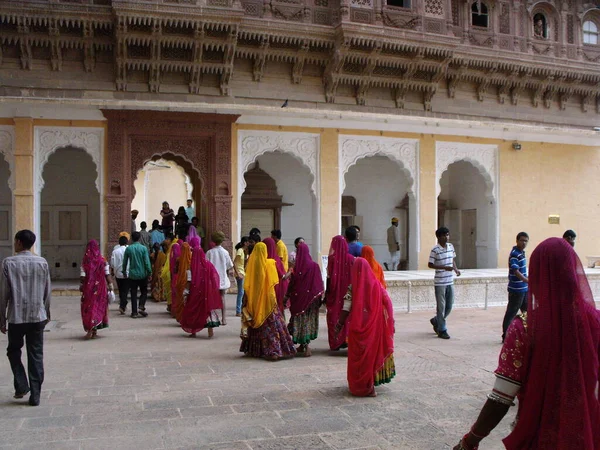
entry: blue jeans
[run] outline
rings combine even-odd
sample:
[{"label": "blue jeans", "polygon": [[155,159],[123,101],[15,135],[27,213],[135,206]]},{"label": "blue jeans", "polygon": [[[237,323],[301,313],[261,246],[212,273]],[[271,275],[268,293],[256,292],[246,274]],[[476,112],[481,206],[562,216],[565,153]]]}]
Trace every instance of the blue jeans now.
[{"label": "blue jeans", "polygon": [[236,279],[237,283],[237,288],[238,290],[236,302],[236,314],[241,314],[243,296],[244,294],[244,280],[243,278],[241,279]]},{"label": "blue jeans", "polygon": [[434,286],[437,308],[437,312],[436,316],[438,333],[447,331],[446,320],[452,310],[454,299],[454,285],[446,285],[444,286]]}]

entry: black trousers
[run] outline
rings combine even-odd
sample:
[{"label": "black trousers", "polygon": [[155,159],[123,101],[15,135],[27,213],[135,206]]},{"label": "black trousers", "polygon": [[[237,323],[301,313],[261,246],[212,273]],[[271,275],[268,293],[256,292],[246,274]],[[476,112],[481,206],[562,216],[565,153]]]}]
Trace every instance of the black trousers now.
[{"label": "black trousers", "polygon": [[119,292],[120,308],[124,310],[126,309],[128,301],[127,297],[129,292],[129,280],[126,278],[116,278],[116,280]]},{"label": "black trousers", "polygon": [[145,306],[147,298],[147,287],[148,283],[147,278],[142,279],[127,279],[130,285],[131,293],[131,314],[133,315],[138,314],[138,300],[137,296],[138,286],[140,291],[139,306],[140,309],[145,310]]},{"label": "black trousers", "polygon": [[[7,354],[14,377],[14,386],[16,394],[25,393],[30,390],[32,398],[39,400],[42,384],[44,379],[43,356],[43,335],[46,322],[17,324],[8,324],[8,341]],[[22,349],[25,340],[28,363],[28,377],[21,360]]]},{"label": "black trousers", "polygon": [[508,303],[503,322],[503,331],[502,338],[503,340],[509,327],[512,322],[520,309],[522,313],[527,311],[527,292],[508,292]]}]

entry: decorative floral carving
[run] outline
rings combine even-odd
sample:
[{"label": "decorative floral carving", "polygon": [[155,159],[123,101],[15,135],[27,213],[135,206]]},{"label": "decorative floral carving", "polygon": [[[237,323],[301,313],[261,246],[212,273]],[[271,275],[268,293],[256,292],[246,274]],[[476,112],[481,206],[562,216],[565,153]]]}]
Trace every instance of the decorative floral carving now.
[{"label": "decorative floral carving", "polygon": [[102,151],[104,136],[104,130],[100,128],[56,127],[35,127],[34,136],[35,157],[34,172],[34,180],[38,180],[36,188],[39,194],[44,186],[43,171],[45,165],[51,155],[60,148],[69,147],[75,147],[83,150],[91,156],[96,168],[96,177],[95,182],[98,192],[101,193]]},{"label": "decorative floral carving", "polygon": [[243,192],[245,185],[245,181],[243,175],[257,158],[264,153],[278,151],[289,153],[301,161],[309,169],[313,179],[311,190],[318,197],[318,190],[317,186],[319,177],[318,170],[318,155],[320,142],[320,138],[318,134],[284,132],[254,131],[246,130],[242,130],[238,132],[238,137],[240,144],[239,153],[239,170],[238,179],[241,184],[239,191]]},{"label": "decorative floral carving", "polygon": [[7,162],[9,166],[10,174],[8,181],[8,185],[12,192],[15,188],[15,177],[14,173],[15,169],[14,166],[15,162],[14,147],[14,130],[12,126],[0,126],[0,154],[4,155],[4,158]]},{"label": "decorative floral carving", "polygon": [[340,177],[341,193],[345,188],[345,176],[349,169],[360,159],[367,157],[378,155],[386,156],[400,164],[407,175],[409,179],[409,194],[417,195],[418,177],[417,167],[418,151],[418,140],[414,139],[406,139],[370,136],[362,136],[340,135],[339,139],[340,157]]},{"label": "decorative floral carving", "polygon": [[455,142],[450,142],[438,141],[436,144],[436,179],[438,180],[436,184],[436,198],[439,196],[441,189],[439,182],[443,174],[451,164],[460,161],[467,161],[477,168],[485,180],[487,188],[486,196],[497,199],[497,167],[498,149],[496,145],[476,144],[470,144]]}]

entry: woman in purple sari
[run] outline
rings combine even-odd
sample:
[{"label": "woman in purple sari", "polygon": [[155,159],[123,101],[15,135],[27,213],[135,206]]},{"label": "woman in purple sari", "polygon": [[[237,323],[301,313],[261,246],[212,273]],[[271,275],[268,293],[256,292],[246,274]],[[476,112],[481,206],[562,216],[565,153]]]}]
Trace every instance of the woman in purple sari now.
[{"label": "woman in purple sari", "polygon": [[111,280],[109,264],[102,256],[97,241],[91,240],[87,245],[81,267],[80,277],[81,307],[81,312],[83,327],[86,332],[85,339],[90,339],[96,336],[98,329],[108,328],[108,291],[113,291],[113,286]]},{"label": "woman in purple sari", "polygon": [[284,300],[289,284],[289,280],[283,277],[287,274],[282,260],[277,253],[277,245],[272,238],[265,238],[263,241],[267,248],[267,255],[268,259],[272,259],[275,261],[279,279],[279,283],[275,287],[275,292],[279,309],[283,317],[285,318],[284,311],[285,307]]},{"label": "woman in purple sari", "polygon": [[347,342],[348,328],[347,324],[337,333],[335,327],[338,322],[344,303],[344,298],[351,283],[351,270],[355,257],[349,254],[347,241],[343,236],[339,235],[333,238],[331,244],[328,258],[327,273],[326,306],[327,304],[327,320],[330,350],[338,350],[342,348],[347,348]]},{"label": "woman in purple sari", "polygon": [[288,328],[295,344],[300,344],[296,351],[306,357],[312,356],[309,346],[310,341],[317,339],[319,324],[319,310],[324,290],[324,286],[320,268],[318,264],[312,260],[308,246],[304,243],[300,243],[297,247],[294,269],[292,273],[286,297],[290,299],[290,309],[291,317]]}]

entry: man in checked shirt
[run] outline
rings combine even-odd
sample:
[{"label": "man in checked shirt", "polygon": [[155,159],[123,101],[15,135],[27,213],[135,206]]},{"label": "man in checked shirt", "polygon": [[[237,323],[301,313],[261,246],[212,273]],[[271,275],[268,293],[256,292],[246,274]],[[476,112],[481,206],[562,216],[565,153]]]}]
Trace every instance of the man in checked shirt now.
[{"label": "man in checked shirt", "polygon": [[[32,254],[31,249],[36,240],[35,234],[28,230],[21,230],[16,235],[14,241],[15,255],[4,259],[0,273],[0,331],[8,336],[7,355],[14,375],[15,399],[21,399],[30,392],[29,405],[38,406],[40,402],[41,385],[44,379],[43,356],[43,337],[44,327],[50,319],[50,311],[51,289],[49,268],[46,259]],[[28,360],[28,377],[21,361],[21,351],[25,340]]]}]

